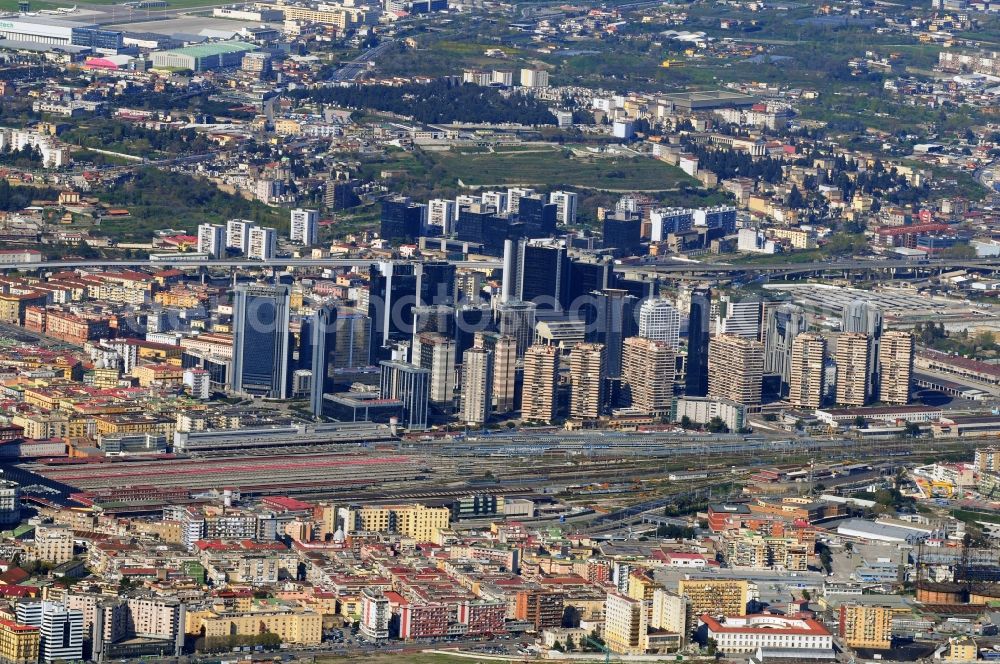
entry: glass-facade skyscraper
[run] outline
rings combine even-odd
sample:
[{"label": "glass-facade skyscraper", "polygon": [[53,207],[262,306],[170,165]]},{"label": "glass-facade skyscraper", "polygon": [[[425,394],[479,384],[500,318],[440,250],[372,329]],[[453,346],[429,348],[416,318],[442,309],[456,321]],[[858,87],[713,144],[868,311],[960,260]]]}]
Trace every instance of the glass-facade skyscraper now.
[{"label": "glass-facade skyscraper", "polygon": [[233,313],[233,392],[276,399],[283,399],[288,397],[289,333],[289,311],[290,289],[283,285],[241,284],[234,290]]}]

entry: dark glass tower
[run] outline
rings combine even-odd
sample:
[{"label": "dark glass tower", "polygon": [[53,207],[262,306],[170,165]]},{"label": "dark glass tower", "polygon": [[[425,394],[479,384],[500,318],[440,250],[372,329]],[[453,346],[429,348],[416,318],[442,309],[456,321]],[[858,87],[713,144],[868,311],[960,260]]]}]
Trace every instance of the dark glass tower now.
[{"label": "dark glass tower", "polygon": [[393,342],[405,342],[411,340],[413,325],[413,308],[417,303],[418,277],[413,264],[401,264],[385,262],[374,265],[370,268],[369,293],[369,317],[371,321],[370,365],[376,365],[382,360],[391,358],[390,348]]},{"label": "dark glass tower", "polygon": [[389,198],[382,201],[380,224],[380,237],[386,240],[412,242],[420,235],[425,217],[425,206],[411,203],[409,199],[404,197]]},{"label": "dark glass tower", "polygon": [[333,377],[332,373],[335,367],[334,358],[336,346],[337,309],[329,304],[322,307],[302,322],[301,342],[299,364],[311,371],[312,377],[310,393],[310,410],[314,416],[319,417],[323,409],[323,395],[332,390]]},{"label": "dark glass tower", "polygon": [[708,387],[708,362],[709,328],[711,301],[711,289],[699,287],[692,290],[688,330],[688,346],[687,369],[685,380],[685,391],[688,396],[706,396]]},{"label": "dark glass tower", "polygon": [[289,306],[290,292],[287,286],[274,286],[250,284],[243,284],[235,288],[233,306],[233,390],[238,393],[277,399],[287,398],[288,388],[288,367],[290,355],[289,330]]}]

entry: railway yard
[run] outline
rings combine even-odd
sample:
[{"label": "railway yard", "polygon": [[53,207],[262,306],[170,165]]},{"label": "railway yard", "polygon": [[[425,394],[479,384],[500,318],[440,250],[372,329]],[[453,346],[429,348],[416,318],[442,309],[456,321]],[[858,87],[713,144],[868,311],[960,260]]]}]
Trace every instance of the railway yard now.
[{"label": "railway yard", "polygon": [[[528,437],[518,434],[491,434],[433,441],[378,442],[367,446],[329,445],[324,448],[256,449],[252,454],[208,453],[94,461],[41,459],[8,468],[8,474],[25,484],[48,487],[37,500],[98,506],[117,514],[153,513],[168,504],[195,502],[226,488],[245,496],[282,495],[313,499],[367,502],[441,501],[469,494],[534,497],[550,505],[535,518],[569,520],[577,524],[625,522],[683,499],[694,505],[732,496],[752,474],[763,467],[799,468],[827,479],[834,468],[880,461],[870,475],[900,463],[965,456],[980,442],[909,439],[882,441],[876,446],[847,437],[804,437],[794,439],[739,435],[711,436],[664,432],[587,434],[550,432]],[[852,476],[840,481],[862,482],[866,476]],[[823,480],[830,487],[838,481]]]}]

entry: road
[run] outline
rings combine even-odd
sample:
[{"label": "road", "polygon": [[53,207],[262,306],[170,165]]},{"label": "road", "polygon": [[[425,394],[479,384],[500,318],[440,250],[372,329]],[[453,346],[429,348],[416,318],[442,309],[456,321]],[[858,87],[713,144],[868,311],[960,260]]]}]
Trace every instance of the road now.
[{"label": "road", "polygon": [[[365,258],[344,259],[278,258],[264,261],[248,259],[229,259],[209,260],[186,257],[183,253],[161,259],[85,260],[70,260],[12,263],[0,264],[0,270],[45,270],[57,271],[65,269],[88,268],[134,268],[138,267],[217,268],[274,268],[279,269],[287,267],[326,268],[339,267],[362,267],[383,262],[377,259]],[[448,261],[459,267],[494,269],[502,267],[502,260],[484,260],[482,261]],[[392,263],[414,263],[419,261],[396,260]]]},{"label": "road", "polygon": [[[911,269],[977,269],[1000,270],[1000,256],[980,259],[935,259],[918,262],[903,260],[850,260],[803,264],[760,264],[738,265],[685,262],[675,262],[652,265],[615,265],[616,272],[645,274],[649,276],[666,275],[691,275],[714,276],[748,273],[795,274],[821,271],[841,271]],[[246,259],[206,259],[187,256],[179,254],[153,259],[87,260],[71,260],[32,262],[13,262],[0,264],[0,270],[51,270],[85,268],[183,267],[187,268],[292,267],[352,267],[365,266],[384,261],[368,258],[320,258],[278,258],[266,261]],[[448,261],[459,267],[470,268],[497,269],[502,267],[502,260],[498,259]],[[394,263],[414,263],[422,261],[395,260]]]},{"label": "road", "polygon": [[377,57],[396,42],[392,39],[388,39],[358,56],[352,60],[343,65],[334,72],[327,81],[332,84],[338,84],[351,83],[357,80],[368,68],[369,64],[373,62]]}]

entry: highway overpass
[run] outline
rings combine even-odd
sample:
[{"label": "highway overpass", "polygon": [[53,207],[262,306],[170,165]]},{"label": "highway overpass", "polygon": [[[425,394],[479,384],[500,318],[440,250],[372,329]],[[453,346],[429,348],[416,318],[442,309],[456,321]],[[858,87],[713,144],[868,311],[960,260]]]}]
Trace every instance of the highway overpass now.
[{"label": "highway overpass", "polygon": [[[918,270],[923,272],[956,269],[1000,270],[1000,258],[979,259],[934,259],[926,261],[854,259],[802,264],[776,263],[733,264],[680,261],[654,264],[616,265],[615,270],[624,273],[670,276],[688,275],[705,277],[750,274],[784,275],[837,272]],[[210,268],[311,268],[364,267],[381,261],[375,258],[278,258],[265,261],[242,258],[232,259],[210,259],[187,257],[183,253],[176,256],[132,259],[64,260],[33,262],[14,262],[0,264],[0,270],[53,271],[82,268],[134,268],[141,267]],[[448,261],[456,266],[464,268],[499,269],[503,266],[500,259],[490,258],[481,260]],[[393,260],[401,264],[421,262],[409,260]]]}]

